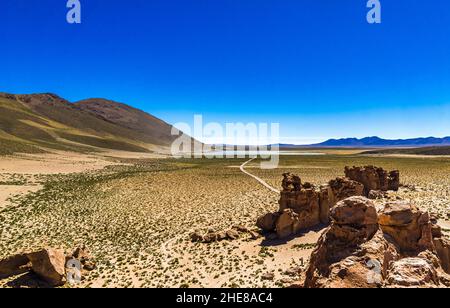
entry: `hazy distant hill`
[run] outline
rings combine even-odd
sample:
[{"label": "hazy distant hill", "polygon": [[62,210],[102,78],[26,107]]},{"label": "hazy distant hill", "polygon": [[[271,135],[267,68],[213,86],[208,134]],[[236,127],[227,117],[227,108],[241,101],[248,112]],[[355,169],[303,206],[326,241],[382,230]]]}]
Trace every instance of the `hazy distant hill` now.
[{"label": "hazy distant hill", "polygon": [[404,154],[425,155],[450,155],[450,146],[441,146],[439,147],[428,147],[401,149],[387,149],[379,150],[367,151],[362,154]]},{"label": "hazy distant hill", "polygon": [[326,141],[322,143],[311,145],[317,147],[419,147],[442,146],[450,146],[450,137],[439,138],[431,137],[425,138],[403,139],[392,140],[384,139],[377,137],[367,137],[360,139],[355,138],[335,139],[331,139]]},{"label": "hazy distant hill", "polygon": [[0,93],[0,154],[7,154],[15,152],[38,152],[45,148],[81,151],[90,151],[98,149],[109,149],[139,152],[157,151],[168,147],[176,137],[171,135],[172,126],[144,112],[121,103],[100,99],[90,99],[75,103],[70,102],[54,94],[43,94],[17,95]]}]

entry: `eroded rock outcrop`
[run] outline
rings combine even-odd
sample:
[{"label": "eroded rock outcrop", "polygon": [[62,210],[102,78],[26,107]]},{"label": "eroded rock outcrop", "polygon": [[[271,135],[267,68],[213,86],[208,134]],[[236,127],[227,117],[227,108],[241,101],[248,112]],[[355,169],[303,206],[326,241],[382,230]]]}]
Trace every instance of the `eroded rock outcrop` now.
[{"label": "eroded rock outcrop", "polygon": [[396,191],[399,189],[400,183],[400,176],[398,170],[388,172],[381,168],[373,166],[367,166],[363,167],[345,167],[345,176],[348,178],[363,184],[364,186],[365,195],[368,196],[371,190],[376,191],[390,191],[388,190]]},{"label": "eroded rock outcrop", "polygon": [[331,211],[332,224],[321,237],[315,250],[311,256],[304,283],[304,287],[336,287],[340,288],[377,287],[435,287],[450,286],[450,276],[445,273],[443,269],[445,259],[437,253],[431,231],[431,223],[428,213],[423,212],[405,201],[393,202],[388,203],[378,214],[372,201],[363,197],[352,197],[339,202]]},{"label": "eroded rock outcrop", "polygon": [[275,232],[279,238],[284,238],[297,233],[302,230],[317,226],[321,224],[328,224],[330,210],[337,202],[352,196],[363,195],[364,186],[358,182],[345,178],[338,178],[329,182],[328,184],[317,187],[310,183],[303,183],[299,177],[286,172],[282,184],[283,189],[280,194],[279,207],[278,212],[265,214],[257,219],[257,226],[266,232]]}]

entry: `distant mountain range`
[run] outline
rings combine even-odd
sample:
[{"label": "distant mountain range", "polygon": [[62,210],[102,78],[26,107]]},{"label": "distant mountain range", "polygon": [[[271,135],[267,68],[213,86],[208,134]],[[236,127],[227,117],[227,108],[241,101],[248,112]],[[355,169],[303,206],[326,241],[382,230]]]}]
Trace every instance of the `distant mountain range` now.
[{"label": "distant mountain range", "polygon": [[354,138],[335,139],[331,139],[321,143],[317,144],[309,145],[312,147],[411,147],[450,146],[450,137],[439,138],[433,137],[420,138],[406,139],[396,139],[394,140],[384,139],[374,136],[376,137],[368,137],[360,139]]},{"label": "distant mountain range", "polygon": [[54,94],[46,93],[42,94],[20,95],[0,93],[0,154],[9,154],[17,152],[35,153],[49,149],[90,152],[104,149],[140,152],[156,152],[165,151],[177,137],[170,134],[173,126],[147,113],[124,104],[99,98],[85,100],[77,102],[70,102]]}]

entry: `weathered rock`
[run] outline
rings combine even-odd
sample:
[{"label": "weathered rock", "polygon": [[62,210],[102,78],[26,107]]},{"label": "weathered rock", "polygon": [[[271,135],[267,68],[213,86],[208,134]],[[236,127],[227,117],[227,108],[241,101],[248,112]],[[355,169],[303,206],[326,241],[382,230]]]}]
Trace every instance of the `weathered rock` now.
[{"label": "weathered rock", "polygon": [[328,213],[323,213],[321,218],[320,193],[313,186],[308,184],[307,187],[297,191],[282,191],[280,200],[279,201],[280,209],[279,213],[281,214],[277,219],[275,228],[277,233],[280,238],[286,237],[296,233],[303,229],[310,228],[319,224],[323,221],[328,221]]},{"label": "weathered rock", "polygon": [[12,256],[0,261],[0,279],[2,279],[6,278],[24,273],[30,270],[31,269],[31,265],[28,257],[27,254],[19,254]]},{"label": "weathered rock", "polygon": [[92,257],[85,245],[81,245],[75,249],[71,255],[66,258],[66,264],[69,258],[74,258],[78,260],[79,260],[82,266],[82,270],[87,271],[91,271],[95,269],[96,267],[96,263],[94,262]]},{"label": "weathered rock", "polygon": [[267,214],[262,216],[258,218],[256,225],[264,231],[269,232],[271,232],[275,230],[277,218],[281,215],[278,213],[269,213]]},{"label": "weathered rock", "polygon": [[41,278],[53,286],[59,286],[64,285],[66,280],[65,273],[65,267],[66,257],[63,250],[59,249],[54,249],[48,248],[34,253],[28,254],[28,257],[31,262],[32,266],[32,271],[34,272]]},{"label": "weathered rock", "polygon": [[211,232],[213,233],[207,233],[207,234],[203,236],[203,242],[206,243],[210,243],[214,242],[218,240],[218,234],[215,232]]},{"label": "weathered rock", "polygon": [[193,232],[190,236],[192,242],[203,242],[204,240],[203,234],[199,231],[194,231],[196,232]]},{"label": "weathered rock", "polygon": [[234,230],[227,230],[226,232],[227,238],[231,240],[235,240],[239,238],[239,236],[240,236],[238,232]]},{"label": "weathered rock", "polygon": [[450,242],[442,238],[432,238],[430,217],[428,213],[420,211],[409,203],[404,201],[390,202],[385,205],[378,217],[376,212],[374,203],[370,200],[362,197],[352,197],[338,203],[331,211],[332,225],[322,234],[317,247],[312,254],[305,278],[304,287],[334,287],[338,288],[375,287],[441,287],[450,285],[450,275],[445,273],[449,266],[449,250]]},{"label": "weathered rock", "polygon": [[371,190],[386,191],[391,190],[398,191],[400,183],[399,171],[395,170],[395,171],[388,172],[381,168],[376,167],[372,166],[367,166],[363,167],[345,167],[345,176],[348,178],[363,184],[365,189],[364,188],[366,197]]},{"label": "weathered rock", "polygon": [[263,280],[270,280],[270,281],[274,280],[275,276],[273,273],[266,273],[262,275],[261,278]]},{"label": "weathered rock", "polygon": [[435,238],[433,241],[436,251],[437,254],[440,260],[441,265],[444,271],[448,274],[450,274],[450,240],[443,238]]},{"label": "weathered rock", "polygon": [[422,287],[439,286],[439,281],[438,274],[435,267],[427,260],[420,258],[405,258],[400,260],[393,262],[389,270],[387,277],[387,283],[392,287]]},{"label": "weathered rock", "polygon": [[301,228],[299,217],[299,215],[292,210],[291,209],[287,209],[283,211],[283,212],[276,222],[276,231],[279,238],[284,238],[294,234],[298,232]]},{"label": "weathered rock", "polygon": [[407,201],[387,202],[379,215],[379,223],[382,230],[391,237],[400,248],[402,253],[415,255],[425,250],[434,251],[433,238],[431,228],[431,224],[428,213],[419,210]]},{"label": "weathered rock", "polygon": [[330,191],[328,192],[330,209],[338,202],[343,200],[349,197],[356,196],[364,196],[364,187],[361,183],[345,178],[340,177],[330,181],[329,184]]},{"label": "weathered rock", "polygon": [[[324,233],[319,240],[317,248],[312,253],[309,266],[306,274],[305,287],[364,287],[377,286],[382,282],[373,278],[372,263],[368,261],[373,259],[382,264],[385,258],[393,259],[395,254],[391,244],[385,241],[381,233],[376,236],[378,230],[376,208],[371,200],[361,197],[352,197],[338,203],[332,210],[331,218],[333,223]],[[379,270],[382,271],[382,265]]]},{"label": "weathered rock", "polygon": [[330,188],[327,184],[327,186],[321,186],[319,192],[319,219],[322,224],[327,224],[331,221],[329,216],[330,208],[335,204],[331,204],[332,200],[330,200],[330,193],[332,193]]},{"label": "weathered rock", "polygon": [[297,176],[290,173],[285,173],[284,175],[283,173],[283,178],[282,185],[283,191],[291,192],[294,191],[300,191],[301,189],[301,181],[300,177]]},{"label": "weathered rock", "polygon": [[232,229],[238,230],[236,231],[241,232],[243,233],[251,231],[249,230],[250,229],[245,226],[241,225],[236,225],[232,227],[234,228]]},{"label": "weathered rock", "polygon": [[331,215],[332,219],[336,224],[343,225],[355,225],[359,226],[372,225],[376,225],[378,222],[378,216],[373,202],[364,197],[358,196],[354,196],[356,197],[351,197],[339,202],[331,211]]},{"label": "weathered rock", "polygon": [[328,224],[330,220],[329,214],[332,207],[338,202],[352,196],[363,196],[364,187],[361,183],[345,178],[340,178],[330,181],[328,185],[317,188],[312,183],[304,183],[302,186],[300,177],[286,172],[283,181],[283,190],[280,197],[278,213],[269,213],[258,218],[257,223],[258,227],[267,232],[271,232],[276,231],[280,238],[286,237],[294,234],[302,230],[317,226],[321,224]]}]

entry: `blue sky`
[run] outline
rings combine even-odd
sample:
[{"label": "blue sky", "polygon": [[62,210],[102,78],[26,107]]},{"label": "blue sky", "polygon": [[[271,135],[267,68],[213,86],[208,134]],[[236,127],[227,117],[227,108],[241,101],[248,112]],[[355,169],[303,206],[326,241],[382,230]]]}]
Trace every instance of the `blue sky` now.
[{"label": "blue sky", "polygon": [[446,0],[411,1],[403,0],[382,0],[382,25],[371,25],[366,22],[366,0],[134,0],[127,1],[82,0],[82,25],[71,25],[66,22],[66,0],[2,0],[0,4],[0,91],[16,93],[53,92],[73,101],[91,97],[102,97],[128,103],[172,123],[193,121],[193,114],[203,114],[204,121],[227,122],[280,122],[282,142],[310,143],[333,137],[360,137],[376,135],[387,138],[400,138],[450,135],[450,3]]}]

